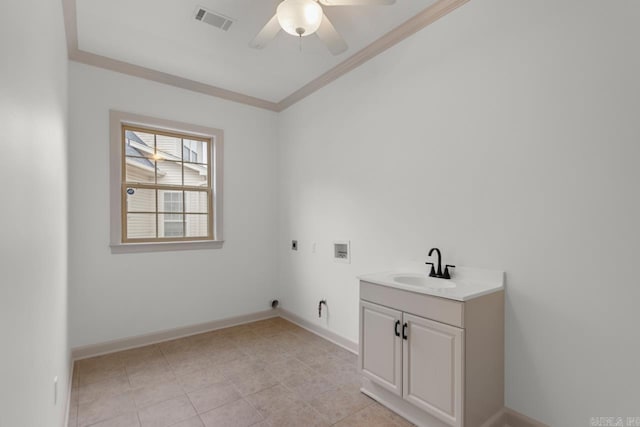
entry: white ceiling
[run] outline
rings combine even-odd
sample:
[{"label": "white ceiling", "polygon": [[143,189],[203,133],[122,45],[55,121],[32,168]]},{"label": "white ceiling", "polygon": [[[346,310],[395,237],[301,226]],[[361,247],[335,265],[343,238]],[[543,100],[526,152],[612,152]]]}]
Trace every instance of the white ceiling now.
[{"label": "white ceiling", "polygon": [[[323,7],[326,14],[348,43],[349,49],[341,55],[333,56],[314,34],[303,38],[301,53],[298,39],[282,32],[263,50],[252,49],[247,45],[275,12],[277,0],[77,0],[78,47],[82,50],[274,102],[279,101],[434,3],[436,0],[399,0],[392,6],[357,6]],[[195,20],[194,14],[198,5],[236,20],[227,33]]]}]

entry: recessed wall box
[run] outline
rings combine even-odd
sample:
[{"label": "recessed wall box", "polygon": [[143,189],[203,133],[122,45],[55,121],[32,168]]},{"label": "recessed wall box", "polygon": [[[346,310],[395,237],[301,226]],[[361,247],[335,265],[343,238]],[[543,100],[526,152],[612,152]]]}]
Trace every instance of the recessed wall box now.
[{"label": "recessed wall box", "polygon": [[350,241],[333,241],[334,253],[334,261],[344,263],[350,263]]}]

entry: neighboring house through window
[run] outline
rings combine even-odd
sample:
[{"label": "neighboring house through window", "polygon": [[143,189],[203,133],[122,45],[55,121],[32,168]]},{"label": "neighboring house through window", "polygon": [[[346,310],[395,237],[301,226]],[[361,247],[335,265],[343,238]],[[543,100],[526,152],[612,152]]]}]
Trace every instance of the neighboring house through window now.
[{"label": "neighboring house through window", "polygon": [[163,193],[164,199],[164,207],[163,211],[168,212],[177,212],[175,213],[165,213],[163,217],[164,235],[166,237],[181,237],[185,235],[185,231],[184,229],[185,223],[182,215],[183,209],[183,192],[168,191]]},{"label": "neighboring house through window", "polygon": [[198,155],[197,144],[195,143],[192,144],[193,141],[185,141],[185,143],[183,147],[183,158],[185,162],[190,162],[197,163],[198,161]]}]

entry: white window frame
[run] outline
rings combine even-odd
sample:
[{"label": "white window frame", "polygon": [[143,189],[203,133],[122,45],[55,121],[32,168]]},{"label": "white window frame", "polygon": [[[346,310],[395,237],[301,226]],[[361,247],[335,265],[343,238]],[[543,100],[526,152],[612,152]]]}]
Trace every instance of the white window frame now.
[{"label": "white window frame", "polygon": [[[224,143],[222,130],[170,120],[156,118],[114,110],[110,110],[110,217],[111,221],[110,236],[110,245],[112,253],[147,252],[173,250],[221,248],[224,241],[222,232],[223,216],[223,149]],[[124,155],[123,151],[122,130],[122,125],[147,128],[207,138],[211,138],[211,149],[207,152],[209,168],[211,169],[211,189],[213,200],[213,211],[209,214],[213,216],[213,239],[199,240],[164,241],[136,243],[123,243],[122,238],[122,160]]]}]

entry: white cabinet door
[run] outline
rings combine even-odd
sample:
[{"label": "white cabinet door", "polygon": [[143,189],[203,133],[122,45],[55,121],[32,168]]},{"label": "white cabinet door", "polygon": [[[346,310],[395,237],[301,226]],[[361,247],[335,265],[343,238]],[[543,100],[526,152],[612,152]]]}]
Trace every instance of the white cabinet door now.
[{"label": "white cabinet door", "polygon": [[402,395],[402,340],[401,336],[402,322],[402,312],[364,301],[360,301],[360,341],[359,366],[362,374],[374,382],[400,396]]},{"label": "white cabinet door", "polygon": [[403,395],[404,399],[449,424],[458,427],[462,426],[463,390],[463,329],[404,313],[403,319],[406,335],[403,346]]}]

